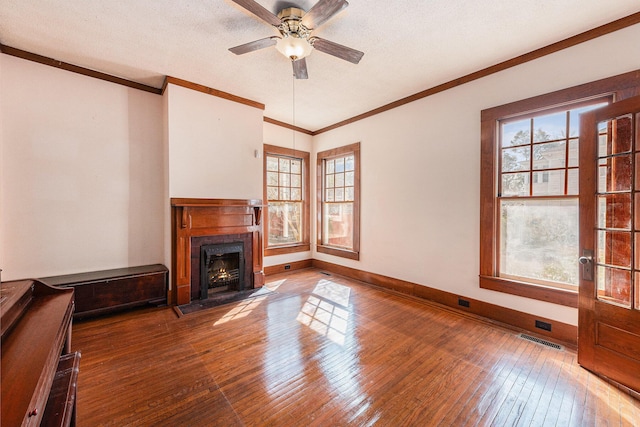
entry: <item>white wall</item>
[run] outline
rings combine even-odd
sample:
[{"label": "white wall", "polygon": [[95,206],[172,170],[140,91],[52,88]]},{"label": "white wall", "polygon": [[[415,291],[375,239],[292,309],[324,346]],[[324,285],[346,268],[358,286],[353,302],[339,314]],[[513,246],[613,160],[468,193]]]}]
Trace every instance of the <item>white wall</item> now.
[{"label": "white wall", "polygon": [[262,134],[263,110],[175,85],[169,84],[165,94],[167,100],[169,179],[170,196],[180,198],[262,199],[262,159],[255,156],[255,150],[262,151]]},{"label": "white wall", "polygon": [[[264,122],[263,127],[263,140],[265,144],[273,145],[282,147],[304,151],[311,153],[313,137],[305,133],[295,132],[295,141],[294,139],[294,131],[283,127]],[[288,254],[271,256],[264,258],[264,267],[304,260],[311,259],[311,251],[306,251]],[[315,180],[315,167],[314,169],[315,158],[310,155],[310,184]],[[310,202],[312,213],[314,210],[315,202],[314,193],[310,192],[311,201]],[[310,220],[314,222],[315,217],[310,214]],[[315,235],[311,234],[312,246]]]},{"label": "white wall", "polygon": [[1,54],[0,90],[1,98],[0,112],[2,149],[0,203],[2,207],[0,222],[2,233],[0,245],[3,280],[54,275],[163,262],[164,221],[163,198],[162,100],[159,96]]},{"label": "white wall", "polygon": [[479,253],[480,111],[487,108],[634,70],[640,67],[640,24],[626,29],[409,104],[314,137],[314,154],[327,149],[360,141],[362,161],[361,180],[361,261],[354,261],[314,252],[314,258],[405,280],[575,325],[577,321],[577,310],[562,306],[482,289],[478,286]]}]

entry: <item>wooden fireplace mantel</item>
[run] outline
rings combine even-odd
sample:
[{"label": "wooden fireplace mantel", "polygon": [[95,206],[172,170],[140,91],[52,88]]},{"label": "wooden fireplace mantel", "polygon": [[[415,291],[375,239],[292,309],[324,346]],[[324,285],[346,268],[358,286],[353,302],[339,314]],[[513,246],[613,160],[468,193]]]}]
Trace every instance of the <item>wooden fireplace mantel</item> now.
[{"label": "wooden fireplace mantel", "polygon": [[191,238],[196,237],[230,235],[251,234],[253,274],[247,279],[247,288],[260,288],[264,283],[261,214],[263,205],[261,200],[253,199],[215,199],[171,198],[172,220],[172,277],[173,289],[171,303],[178,305],[186,304],[192,301],[191,288]]}]

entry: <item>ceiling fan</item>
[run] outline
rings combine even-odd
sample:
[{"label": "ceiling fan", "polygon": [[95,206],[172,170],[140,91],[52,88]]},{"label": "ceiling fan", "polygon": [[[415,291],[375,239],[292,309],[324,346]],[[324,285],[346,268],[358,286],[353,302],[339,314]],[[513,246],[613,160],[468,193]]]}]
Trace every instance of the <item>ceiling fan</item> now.
[{"label": "ceiling fan", "polygon": [[320,51],[358,65],[364,53],[348,47],[311,35],[311,32],[349,5],[346,0],[320,0],[307,12],[299,8],[289,7],[280,11],[277,16],[253,0],[231,0],[274,27],[279,31],[280,36],[272,36],[237,46],[229,49],[233,54],[240,55],[275,45],[278,50],[292,61],[294,74],[296,79],[307,79],[308,75],[305,57],[309,55],[314,48]]}]

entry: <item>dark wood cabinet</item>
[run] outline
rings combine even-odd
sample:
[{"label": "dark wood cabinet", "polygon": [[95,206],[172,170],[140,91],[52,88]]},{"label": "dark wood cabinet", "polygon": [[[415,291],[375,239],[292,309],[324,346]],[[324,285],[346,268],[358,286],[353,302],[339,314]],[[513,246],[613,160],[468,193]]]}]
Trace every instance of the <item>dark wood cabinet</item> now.
[{"label": "dark wood cabinet", "polygon": [[152,304],[156,305],[165,304],[167,300],[168,270],[163,264],[151,265],[83,273],[42,278],[43,282],[53,286],[64,287],[72,287],[75,291],[75,312],[74,317],[79,318],[103,314],[139,305]]}]

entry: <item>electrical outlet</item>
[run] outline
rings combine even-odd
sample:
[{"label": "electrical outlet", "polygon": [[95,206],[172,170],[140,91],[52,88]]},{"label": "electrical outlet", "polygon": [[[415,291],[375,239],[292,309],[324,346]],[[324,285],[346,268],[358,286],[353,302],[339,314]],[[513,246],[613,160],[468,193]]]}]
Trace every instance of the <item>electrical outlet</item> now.
[{"label": "electrical outlet", "polygon": [[469,308],[470,306],[470,302],[461,298],[459,298],[458,301],[458,305],[464,307]]},{"label": "electrical outlet", "polygon": [[285,270],[289,270],[291,269],[291,265],[290,264],[286,264],[285,266],[284,264],[284,268]]},{"label": "electrical outlet", "polygon": [[549,323],[537,320],[535,322],[535,327],[541,329],[551,332],[552,328],[552,325]]}]

